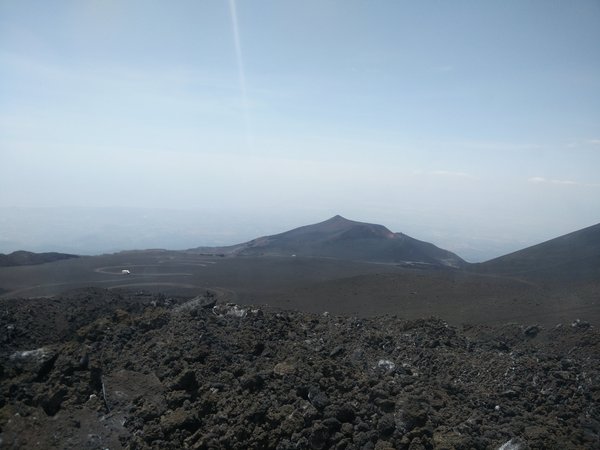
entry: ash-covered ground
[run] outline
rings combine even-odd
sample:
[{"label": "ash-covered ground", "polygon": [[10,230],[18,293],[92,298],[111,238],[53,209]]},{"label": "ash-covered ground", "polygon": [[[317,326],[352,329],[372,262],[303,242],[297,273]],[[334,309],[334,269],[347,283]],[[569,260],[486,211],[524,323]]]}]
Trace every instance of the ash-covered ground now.
[{"label": "ash-covered ground", "polygon": [[531,324],[513,324],[495,327],[472,326],[454,327],[437,318],[410,321],[395,317],[362,318],[321,315],[221,303],[210,292],[194,299],[88,288],[52,298],[3,300],[0,310],[0,448],[112,449],[179,448],[210,449],[503,449],[541,449],[600,448],[600,336],[592,326],[581,320],[544,328]]}]

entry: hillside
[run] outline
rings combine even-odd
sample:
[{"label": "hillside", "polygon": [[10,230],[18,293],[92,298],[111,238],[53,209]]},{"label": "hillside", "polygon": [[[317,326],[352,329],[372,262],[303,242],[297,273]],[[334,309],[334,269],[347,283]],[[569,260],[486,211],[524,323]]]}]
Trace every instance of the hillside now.
[{"label": "hillside", "polygon": [[0,267],[34,265],[78,257],[77,255],[58,253],[54,252],[42,253],[36,253],[20,250],[22,251],[16,251],[9,254],[0,254]]},{"label": "hillside", "polygon": [[600,275],[600,223],[547,241],[483,263],[471,265],[471,269],[479,272],[524,277],[543,279],[550,281],[574,281],[597,280]]},{"label": "hillside", "polygon": [[321,223],[304,226],[279,234],[257,238],[249,242],[228,247],[216,248],[198,248],[197,251],[239,256],[286,256],[319,257],[387,263],[421,264],[460,268],[466,263],[460,257],[453,253],[437,247],[433,244],[415,239],[402,233],[395,233],[381,225],[352,221],[338,215]]}]

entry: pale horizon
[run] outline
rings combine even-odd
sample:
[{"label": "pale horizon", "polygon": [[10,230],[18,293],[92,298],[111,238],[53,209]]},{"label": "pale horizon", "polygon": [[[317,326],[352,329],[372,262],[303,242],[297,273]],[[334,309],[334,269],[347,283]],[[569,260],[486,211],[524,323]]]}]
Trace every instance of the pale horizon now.
[{"label": "pale horizon", "polygon": [[[34,248],[112,248],[129,242],[200,246],[229,239],[231,244],[323,220],[338,214],[354,220],[376,223],[447,249],[470,261],[488,259],[600,222],[600,4],[592,0],[548,4],[544,1],[481,3],[462,1],[448,3],[379,1],[375,6],[359,1],[252,2],[226,1],[155,3],[132,1],[32,2],[0,2],[0,203],[4,216],[0,218],[0,251],[18,243]],[[91,222],[71,216],[74,208],[106,209]],[[179,211],[169,218],[150,213],[144,222],[128,209]],[[38,215],[42,208],[70,210],[62,214]]]},{"label": "pale horizon", "polygon": [[[246,212],[239,214],[223,211],[213,211],[169,209],[131,208],[122,207],[114,208],[65,207],[61,208],[0,208],[0,253],[10,253],[17,250],[44,252],[54,251],[84,255],[95,255],[130,250],[156,249],[181,250],[199,247],[214,247],[238,244],[263,236],[281,233],[302,226],[324,221],[336,215],[319,216],[307,222],[301,222],[301,216],[292,216],[275,218]],[[393,232],[406,234],[414,238],[432,243],[443,249],[450,250],[469,262],[482,262],[579,230],[552,227],[534,235],[516,231],[502,235],[465,238],[460,230],[440,231],[434,227],[412,223],[399,226],[366,217],[358,217],[341,213],[346,219],[383,225]]]}]

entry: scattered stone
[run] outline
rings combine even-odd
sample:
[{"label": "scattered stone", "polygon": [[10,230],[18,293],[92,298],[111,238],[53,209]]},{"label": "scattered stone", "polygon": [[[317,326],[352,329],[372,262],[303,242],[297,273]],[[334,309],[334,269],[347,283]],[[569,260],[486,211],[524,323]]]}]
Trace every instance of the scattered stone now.
[{"label": "scattered stone", "polygon": [[78,365],[78,369],[81,370],[87,370],[89,365],[89,355],[90,354],[86,353],[80,358]]},{"label": "scattered stone", "polygon": [[323,425],[332,433],[334,433],[340,430],[342,425],[340,421],[334,417],[329,417],[323,421]]},{"label": "scattered stone", "polygon": [[354,408],[350,403],[345,403],[339,407],[336,411],[335,416],[340,422],[344,423],[353,421],[356,415]]},{"label": "scattered stone", "polygon": [[182,408],[179,408],[174,411],[168,412],[161,416],[160,424],[162,429],[165,434],[168,434],[180,429],[191,431],[195,431],[199,425],[199,420],[193,411],[188,411]]},{"label": "scattered stone", "polygon": [[314,386],[310,388],[309,387],[308,398],[312,405],[319,410],[321,410],[328,406],[330,402],[326,394],[319,390],[320,389]]},{"label": "scattered stone", "polygon": [[241,308],[236,305],[230,303],[223,305],[216,305],[212,307],[213,313],[218,316],[227,316],[239,318],[244,318],[247,314],[248,309]]},{"label": "scattered stone", "polygon": [[521,450],[523,446],[520,440],[516,439],[517,438],[513,438],[501,445],[497,450]]},{"label": "scattered stone", "polygon": [[296,369],[294,365],[290,363],[284,362],[280,362],[274,366],[273,371],[275,374],[280,376],[289,375],[294,373]]},{"label": "scattered stone", "polygon": [[45,413],[49,416],[54,416],[60,409],[62,404],[65,399],[68,392],[66,388],[63,387],[47,393],[41,400],[40,403]]},{"label": "scattered stone", "polygon": [[188,370],[183,372],[171,386],[171,390],[183,390],[190,393],[194,393],[199,387],[194,370]]},{"label": "scattered stone", "polygon": [[382,416],[378,423],[378,427],[377,427],[379,434],[382,438],[386,438],[390,436],[394,432],[396,428],[396,420],[393,414],[386,414]]},{"label": "scattered stone", "polygon": [[540,327],[537,325],[532,325],[525,328],[524,333],[527,337],[535,337],[540,331]]},{"label": "scattered stone", "polygon": [[329,433],[325,427],[321,425],[322,426],[317,425],[313,429],[310,435],[309,442],[310,448],[316,450],[320,450],[324,448],[326,444]]},{"label": "scattered stone", "polygon": [[331,351],[329,356],[332,357],[334,357],[343,353],[344,349],[342,346],[337,346]]},{"label": "scattered stone", "polygon": [[590,327],[590,323],[586,321],[584,321],[580,319],[576,319],[571,325],[572,328],[582,329],[586,329]]},{"label": "scattered stone", "polygon": [[394,370],[396,366],[397,365],[393,362],[389,360],[384,359],[380,359],[377,363],[377,368],[384,372],[390,372]]},{"label": "scattered stone", "polygon": [[200,308],[207,309],[212,309],[216,305],[217,301],[217,297],[213,294],[208,291],[203,295],[200,295],[178,306],[173,309],[174,312],[181,312],[185,311],[196,312],[196,310]]}]

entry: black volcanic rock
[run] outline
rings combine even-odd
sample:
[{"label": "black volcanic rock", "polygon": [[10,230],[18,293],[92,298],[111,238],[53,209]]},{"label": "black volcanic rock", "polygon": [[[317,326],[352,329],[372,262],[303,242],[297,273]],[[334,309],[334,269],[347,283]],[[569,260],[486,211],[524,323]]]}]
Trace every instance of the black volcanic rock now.
[{"label": "black volcanic rock", "polygon": [[217,249],[213,252],[239,256],[284,256],[323,257],[350,260],[389,263],[422,264],[452,267],[461,267],[466,263],[454,253],[441,249],[430,243],[423,242],[401,233],[394,233],[382,225],[365,223],[348,220],[338,215],[330,219],[320,223],[300,227],[283,233],[258,238],[243,244]]},{"label": "black volcanic rock", "polygon": [[41,264],[50,262],[78,257],[77,255],[58,253],[54,252],[42,253],[35,253],[21,250],[8,254],[0,254],[0,267],[14,266],[33,265]]},{"label": "black volcanic rock", "polygon": [[597,280],[600,276],[600,224],[594,225],[518,251],[483,263],[472,265],[472,270],[480,272],[523,277],[542,278],[547,280],[566,281]]},{"label": "black volcanic rock", "polygon": [[[361,319],[220,303],[216,309],[203,308],[197,300],[174,299],[173,303],[149,296],[143,301],[133,294],[97,290],[73,292],[68,298],[36,299],[8,302],[0,315],[0,330],[10,323],[24,329],[45,327],[48,315],[76,315],[84,326],[61,335],[36,334],[0,341],[0,443],[7,448],[88,449],[98,448],[157,449],[368,449],[567,449],[600,448],[600,335],[594,327],[564,326],[541,330],[533,337],[523,332],[530,328],[514,324],[497,327],[480,326],[456,328],[436,319],[410,321],[388,316]],[[88,296],[106,307],[99,309],[87,308]],[[332,350],[341,346],[349,350],[331,357]],[[42,312],[35,320],[28,316],[31,309]],[[81,355],[88,355],[88,365],[80,367]],[[254,351],[261,342],[265,351]],[[198,348],[204,356],[197,359]]]}]

